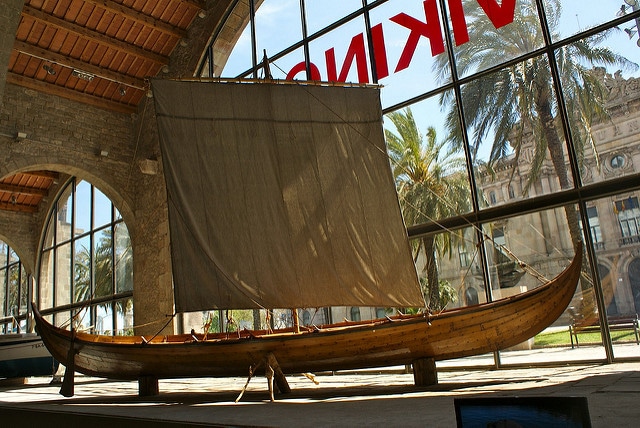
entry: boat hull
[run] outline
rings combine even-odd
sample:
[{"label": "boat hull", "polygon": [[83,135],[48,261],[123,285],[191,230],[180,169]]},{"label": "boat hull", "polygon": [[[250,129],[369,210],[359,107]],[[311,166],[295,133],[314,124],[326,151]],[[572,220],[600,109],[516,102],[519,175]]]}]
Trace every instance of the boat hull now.
[{"label": "boat hull", "polygon": [[58,363],[51,355],[45,346],[41,338],[34,334],[8,334],[6,335],[0,335],[0,378],[17,378],[24,377],[53,375],[56,371],[58,367]]},{"label": "boat hull", "polygon": [[429,316],[424,315],[408,316],[356,323],[345,323],[299,332],[276,332],[272,334],[251,333],[222,335],[194,340],[191,335],[161,336],[149,340],[140,336],[97,336],[64,330],[53,326],[43,319],[34,306],[34,312],[37,328],[51,354],[64,365],[86,375],[122,379],[197,377],[202,376],[223,377],[248,375],[250,366],[255,366],[269,354],[273,355],[284,373],[294,373],[379,367],[409,364],[421,359],[442,360],[476,355],[508,348],[524,341],[545,329],[561,315],[573,297],[580,274],[581,256],[579,251],[570,266],[553,280],[533,290],[494,302],[452,310]]}]

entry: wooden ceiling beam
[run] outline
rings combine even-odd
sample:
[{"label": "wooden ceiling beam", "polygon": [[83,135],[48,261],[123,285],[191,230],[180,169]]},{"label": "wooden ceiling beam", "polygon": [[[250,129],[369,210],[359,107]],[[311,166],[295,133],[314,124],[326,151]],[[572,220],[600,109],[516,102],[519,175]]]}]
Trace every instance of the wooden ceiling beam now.
[{"label": "wooden ceiling beam", "polygon": [[0,183],[0,192],[6,192],[14,194],[34,195],[39,196],[47,196],[49,190],[45,189],[42,189],[24,186],[14,185],[4,183]]},{"label": "wooden ceiling beam", "polygon": [[13,49],[30,56],[73,69],[80,70],[110,81],[143,90],[147,90],[147,86],[144,80],[112,71],[102,67],[96,66],[86,62],[79,60],[24,42],[15,40]]},{"label": "wooden ceiling beam", "polygon": [[7,77],[6,82],[64,98],[96,107],[102,109],[128,114],[137,112],[137,107],[86,94],[45,82],[19,75],[15,73],[7,73]]},{"label": "wooden ceiling beam", "polygon": [[186,31],[154,18],[118,3],[110,0],[84,0],[85,3],[91,4],[116,14],[124,16],[136,22],[149,27],[152,27],[162,32],[178,38],[184,38],[188,35]]},{"label": "wooden ceiling beam", "polygon": [[22,14],[42,22],[68,32],[73,33],[83,38],[94,41],[100,44],[114,48],[135,56],[163,65],[169,64],[169,58],[167,57],[125,42],[110,37],[106,35],[56,17],[29,6],[25,5],[22,10]]},{"label": "wooden ceiling beam", "polygon": [[30,176],[35,176],[45,178],[49,178],[54,180],[59,179],[60,175],[60,173],[53,171],[23,171],[16,174],[20,174]]},{"label": "wooden ceiling beam", "polygon": [[0,202],[0,210],[7,211],[19,212],[28,213],[35,213],[38,211],[38,207],[36,206],[17,204],[10,203]]},{"label": "wooden ceiling beam", "polygon": [[183,3],[185,3],[193,6],[198,9],[203,10],[206,8],[206,4],[205,0],[179,0]]}]

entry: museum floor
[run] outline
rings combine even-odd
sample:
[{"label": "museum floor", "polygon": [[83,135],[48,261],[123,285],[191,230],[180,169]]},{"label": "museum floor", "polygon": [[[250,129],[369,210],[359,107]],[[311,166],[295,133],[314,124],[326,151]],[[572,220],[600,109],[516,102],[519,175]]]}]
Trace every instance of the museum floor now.
[{"label": "museum floor", "polygon": [[[640,362],[627,362],[607,365],[596,364],[566,365],[552,368],[544,367],[493,370],[461,369],[455,365],[441,366],[438,385],[426,388],[414,388],[412,375],[403,373],[401,367],[389,368],[382,371],[364,371],[336,374],[321,374],[316,377],[318,386],[303,376],[287,376],[292,392],[286,395],[276,395],[276,401],[270,403],[266,380],[262,377],[253,378],[239,402],[235,402],[247,378],[160,380],[160,395],[153,397],[137,397],[137,382],[110,381],[76,375],[75,395],[71,399],[58,395],[59,385],[49,385],[50,378],[29,378],[25,384],[0,384],[0,425],[4,427],[62,426],[99,428],[204,426],[299,427],[381,426],[388,427],[456,427],[454,399],[460,397],[533,397],[544,396],[563,397],[572,396],[587,397],[592,427],[631,427],[640,425]],[[639,348],[630,348],[636,356]]]}]

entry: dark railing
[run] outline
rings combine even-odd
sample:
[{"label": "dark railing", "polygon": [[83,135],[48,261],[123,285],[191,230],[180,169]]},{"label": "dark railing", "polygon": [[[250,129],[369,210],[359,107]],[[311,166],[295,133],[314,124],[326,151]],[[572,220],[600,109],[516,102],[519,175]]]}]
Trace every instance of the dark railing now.
[{"label": "dark railing", "polygon": [[630,236],[625,236],[620,239],[620,246],[624,246],[637,244],[640,243],[640,235],[634,235]]}]

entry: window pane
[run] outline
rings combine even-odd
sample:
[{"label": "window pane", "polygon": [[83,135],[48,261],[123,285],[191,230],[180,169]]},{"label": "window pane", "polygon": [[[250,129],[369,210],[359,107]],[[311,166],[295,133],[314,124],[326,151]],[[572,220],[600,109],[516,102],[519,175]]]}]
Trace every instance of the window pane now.
[{"label": "window pane", "polygon": [[89,333],[93,333],[93,330],[91,322],[90,307],[83,307],[74,311],[73,324],[76,329],[80,331]]},{"label": "window pane", "polygon": [[[576,234],[580,237],[580,230],[571,232],[574,227],[569,225],[579,218],[575,205],[530,213],[509,218],[484,225],[485,234],[493,240],[485,240],[493,299],[496,300],[532,290],[555,277],[568,265],[575,253],[571,238]],[[572,345],[569,327],[574,320],[593,312],[595,303],[593,289],[594,281],[589,277],[590,267],[583,265],[582,275],[570,305],[555,322],[543,332],[508,351],[501,352],[501,358],[505,364],[530,363],[536,358],[530,353],[521,353],[516,351],[542,346],[547,341],[553,342],[559,352],[563,348],[571,351]],[[594,353],[599,357],[605,358],[604,347],[593,348],[593,353],[565,353],[561,352],[545,355],[545,359],[562,361],[593,358]]]},{"label": "window pane", "polygon": [[302,31],[300,7],[300,0],[267,0],[262,3],[256,12],[255,18],[258,60],[262,60],[264,49],[269,57],[300,41],[302,38]]},{"label": "window pane", "polygon": [[116,328],[115,335],[133,335],[133,299],[130,298],[117,301],[116,302],[117,315],[116,320]]},{"label": "window pane", "polygon": [[602,230],[600,226],[600,220],[598,214],[598,206],[588,206],[587,210],[589,225],[592,240],[594,245],[596,249],[600,248],[604,245],[603,242]]},{"label": "window pane", "polygon": [[41,253],[40,264],[40,274],[38,278],[38,303],[40,308],[49,308],[53,306],[54,284],[54,250],[48,250]]},{"label": "window pane", "polygon": [[[573,216],[572,223],[578,226],[579,214],[572,205],[569,210],[562,209],[546,210],[518,216],[484,225],[484,232],[488,238],[486,242],[488,261],[490,269],[491,286],[494,300],[536,288],[548,279],[555,278],[573,257],[574,251],[569,223],[569,218]],[[532,271],[521,269],[520,261],[531,267]],[[573,230],[573,235],[580,237],[580,230]]]},{"label": "window pane", "polygon": [[613,203],[613,212],[617,218],[618,223],[621,234],[621,238],[619,243],[621,246],[636,243],[640,243],[640,210],[638,207],[638,198],[633,196],[622,198],[616,197]]},{"label": "window pane", "polygon": [[19,296],[20,272],[19,265],[15,264],[10,267],[8,272],[9,276],[8,281],[8,302],[7,314],[11,316],[19,316]]},{"label": "window pane", "polygon": [[375,53],[378,80],[382,85],[382,99],[383,107],[388,107],[432,90],[451,81],[451,71],[447,55],[444,51],[444,41],[441,26],[437,26],[435,40],[422,37],[414,44],[412,27],[408,22],[425,21],[425,11],[422,2],[402,2],[397,1],[386,3],[372,10],[370,15],[371,19],[373,45]]},{"label": "window pane", "polygon": [[114,330],[113,319],[113,311],[110,303],[105,305],[98,305],[96,308],[96,334],[101,334],[112,335]]},{"label": "window pane", "polygon": [[[462,26],[452,25],[456,44],[454,48],[457,70],[460,77],[468,76],[473,73],[493,67],[531,52],[542,47],[544,42],[537,10],[534,0],[521,0],[517,2],[513,17],[508,9],[499,14],[494,11],[490,13],[486,11],[476,2],[466,1],[464,6],[468,35]],[[508,18],[506,25],[502,21]]]},{"label": "window pane", "polygon": [[[476,236],[473,228],[470,227],[450,232],[436,234],[433,238],[427,237],[411,240],[414,258],[423,294],[430,308],[438,310],[443,309],[450,309],[487,302],[482,271],[482,263],[476,245]],[[465,257],[449,257],[459,251]],[[438,284],[437,291],[431,284]],[[434,271],[429,267],[435,266]],[[437,302],[435,307],[433,302]]]},{"label": "window pane", "polygon": [[111,228],[108,228],[96,233],[94,240],[94,244],[95,284],[96,288],[95,293],[96,297],[107,296],[114,293],[113,284],[113,254]]},{"label": "window pane", "polygon": [[55,225],[54,221],[54,217],[49,218],[49,219],[47,223],[44,241],[43,244],[43,249],[47,249],[51,248],[54,244],[54,229]]},{"label": "window pane", "polygon": [[71,238],[71,221],[73,213],[73,202],[71,198],[72,186],[70,185],[66,187],[58,201],[57,208],[57,225],[56,230],[57,234],[56,239],[57,244],[67,241]]},{"label": "window pane", "polygon": [[465,158],[461,148],[449,145],[446,140],[447,132],[445,125],[446,117],[438,112],[439,97],[433,97],[422,102],[414,104],[407,108],[385,115],[385,134],[404,218],[408,226],[439,220],[472,211],[471,192],[465,165]]},{"label": "window pane", "polygon": [[95,201],[94,206],[94,228],[100,228],[107,224],[112,223],[112,204],[109,198],[106,197],[101,191],[94,187],[94,197]]},{"label": "window pane", "polygon": [[29,286],[29,279],[21,263],[20,270],[21,270],[20,293],[20,300],[19,305],[20,309],[19,313],[22,315],[26,314],[28,306],[29,300],[29,294],[28,290]]},{"label": "window pane", "polygon": [[116,293],[133,290],[133,262],[131,242],[127,227],[123,222],[116,225],[115,232],[116,239],[115,244],[115,257],[116,289]]},{"label": "window pane", "polygon": [[[565,38],[615,19],[623,13],[631,13],[632,9],[624,0],[616,2],[608,2],[604,3],[598,0],[565,1],[551,0],[543,0],[543,2],[552,37],[554,41]],[[629,26],[623,26],[624,29]],[[624,8],[624,12],[620,11]]]},{"label": "window pane", "polygon": [[75,241],[74,248],[75,252],[74,263],[74,302],[79,302],[89,300],[92,296],[92,292],[91,288],[92,282],[91,257],[91,245],[89,236],[84,236],[84,237]]},{"label": "window pane", "polygon": [[[558,114],[557,101],[554,95],[547,57],[540,56],[495,72],[462,86],[463,110],[468,128],[469,141],[477,184],[484,195],[484,205],[502,205],[513,200],[524,199],[547,194],[572,187],[573,183],[564,141],[564,133],[557,119]],[[491,192],[495,193],[495,203],[490,198]],[[449,105],[448,110],[452,111],[453,106]]]},{"label": "window pane", "polygon": [[87,181],[80,181],[76,186],[76,196],[75,201],[76,205],[75,210],[75,235],[81,235],[91,230],[91,207],[92,187]]},{"label": "window pane", "polygon": [[71,303],[70,289],[71,283],[71,279],[70,275],[71,271],[71,244],[67,243],[57,248],[56,253],[55,285],[55,303],[57,306],[64,305]]},{"label": "window pane", "polygon": [[[623,320],[640,312],[640,259],[637,254],[638,240],[627,240],[618,224],[620,211],[616,207],[616,202],[627,199],[611,198],[604,198],[594,201],[595,205],[598,209],[598,221],[600,225],[602,236],[602,244],[596,247],[595,255],[597,260],[599,277],[603,292],[604,308],[608,321],[614,325],[618,323],[615,330],[610,332],[613,341],[615,357],[640,357],[640,351],[635,341],[635,335],[633,329],[623,329]],[[579,315],[587,321],[597,319],[599,311],[594,304],[590,304]],[[592,217],[588,220],[592,224]]]},{"label": "window pane", "polygon": [[362,0],[329,0],[305,0],[307,26],[309,35],[313,34],[319,30],[328,26],[362,7]]},{"label": "window pane", "polygon": [[364,22],[361,16],[343,25],[330,33],[315,40],[309,44],[310,60],[320,72],[321,80],[358,83],[367,83],[371,82],[370,64],[364,34]]},{"label": "window pane", "polygon": [[6,309],[7,295],[6,291],[7,289],[8,270],[6,266],[0,266],[0,316],[7,316],[8,314]]},{"label": "window pane", "polygon": [[632,153],[637,145],[640,132],[640,119],[637,114],[631,114],[640,94],[637,77],[637,66],[630,60],[636,60],[639,48],[633,44],[635,51],[631,56],[625,57],[627,51],[622,44],[615,41],[615,32],[599,34],[566,46],[558,50],[556,54],[561,72],[562,89],[570,119],[570,125],[575,149],[581,162],[580,166],[583,182],[588,183],[599,182],[637,173]]},{"label": "window pane", "polygon": [[0,267],[4,267],[7,265],[8,261],[9,246],[7,244],[0,240]]},{"label": "window pane", "polygon": [[19,258],[15,252],[12,248],[9,248],[9,264],[14,263],[19,261]]}]

